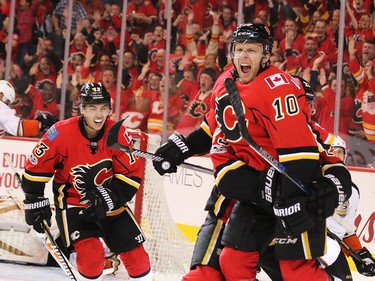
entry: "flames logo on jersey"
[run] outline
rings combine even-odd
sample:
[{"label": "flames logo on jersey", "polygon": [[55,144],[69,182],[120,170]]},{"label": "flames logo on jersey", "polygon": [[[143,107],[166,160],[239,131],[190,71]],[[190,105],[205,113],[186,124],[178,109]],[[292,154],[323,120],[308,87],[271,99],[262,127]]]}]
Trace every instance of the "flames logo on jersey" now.
[{"label": "flames logo on jersey", "polygon": [[194,100],[189,107],[188,112],[193,118],[199,118],[203,116],[207,111],[207,105],[203,102],[201,102]]},{"label": "flames logo on jersey", "polygon": [[72,169],[71,174],[73,178],[73,185],[76,190],[81,194],[85,194],[86,186],[92,187],[95,186],[102,186],[106,187],[110,182],[113,176],[112,169],[112,161],[108,160],[103,160],[99,162],[91,165],[89,164],[83,165],[79,165],[73,168]]},{"label": "flames logo on jersey", "polygon": [[220,126],[220,128],[228,141],[236,142],[240,140],[241,136],[238,123],[235,114],[234,110],[229,100],[228,94],[216,99],[216,119]]}]

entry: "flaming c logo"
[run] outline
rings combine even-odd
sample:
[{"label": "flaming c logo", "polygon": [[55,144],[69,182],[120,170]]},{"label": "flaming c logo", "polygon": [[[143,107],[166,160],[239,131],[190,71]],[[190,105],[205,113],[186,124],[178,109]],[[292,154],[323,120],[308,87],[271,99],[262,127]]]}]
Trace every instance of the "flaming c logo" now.
[{"label": "flaming c logo", "polygon": [[71,174],[73,177],[73,184],[75,189],[81,194],[85,194],[86,186],[107,186],[111,180],[113,175],[112,170],[112,161],[108,160],[103,160],[99,162],[94,164],[79,165],[73,168],[72,169]]}]

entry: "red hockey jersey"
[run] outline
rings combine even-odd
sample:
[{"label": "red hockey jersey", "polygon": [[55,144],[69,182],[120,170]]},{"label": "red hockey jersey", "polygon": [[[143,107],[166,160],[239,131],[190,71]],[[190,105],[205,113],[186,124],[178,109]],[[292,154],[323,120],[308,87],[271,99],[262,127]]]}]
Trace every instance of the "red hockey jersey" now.
[{"label": "red hockey jersey", "polygon": [[[93,186],[102,186],[116,191],[121,197],[125,197],[130,199],[134,196],[140,185],[143,172],[143,166],[140,160],[126,153],[116,150],[108,148],[105,144],[106,137],[109,129],[115,122],[108,118],[104,126],[97,137],[93,139],[88,139],[83,128],[83,121],[82,117],[74,117],[69,119],[58,122],[47,131],[34,148],[26,163],[23,178],[23,188],[25,192],[37,194],[43,194],[46,183],[53,177],[53,189],[55,204],[56,208],[65,209],[76,206],[84,206],[79,201],[86,192],[86,187]],[[131,140],[124,129],[123,134],[124,138],[120,137],[127,145],[131,145]]]}]

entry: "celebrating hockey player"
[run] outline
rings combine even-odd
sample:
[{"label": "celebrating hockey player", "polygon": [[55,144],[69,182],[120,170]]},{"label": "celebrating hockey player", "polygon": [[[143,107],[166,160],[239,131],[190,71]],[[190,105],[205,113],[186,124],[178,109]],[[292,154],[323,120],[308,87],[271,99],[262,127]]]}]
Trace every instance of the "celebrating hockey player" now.
[{"label": "celebrating hockey player", "polygon": [[[304,185],[312,186],[314,191],[320,190],[309,197],[285,177],[281,177],[281,182],[274,207],[276,219],[276,253],[284,280],[297,280],[302,276],[307,280],[327,280],[327,274],[316,265],[315,258],[324,254],[325,242],[325,220],[344,199],[346,194],[350,194],[350,173],[343,176],[341,182],[332,175],[321,177],[321,168],[319,164],[319,150],[312,132],[307,123],[310,119],[310,110],[306,102],[302,85],[285,73],[268,64],[273,42],[266,26],[257,24],[243,24],[237,28],[233,35],[230,51],[235,70],[229,69],[217,80],[213,92],[213,108],[215,108],[217,124],[210,124],[209,132],[214,132],[211,153],[215,168],[216,184],[222,194],[229,198],[234,198],[246,203],[239,207],[235,207],[227,228],[229,229],[223,239],[225,246],[220,256],[220,265],[225,278],[229,280],[248,280],[255,277],[256,264],[259,259],[259,250],[266,246],[269,238],[273,236],[275,217],[267,214],[263,210],[251,203],[258,195],[260,171],[267,169],[268,164],[244,142],[238,129],[238,125],[223,82],[227,79],[235,79],[244,106],[247,125],[254,141],[285,166],[291,175],[297,175]],[[166,159],[177,159],[176,163],[197,152],[194,145],[198,141],[190,135],[185,139],[180,136],[180,140],[186,143],[187,147],[195,149],[188,151],[165,151],[174,144],[172,138],[160,149],[159,154],[164,154]],[[208,132],[202,127],[202,131],[192,133],[207,138],[202,132]],[[161,172],[161,167],[154,163],[156,169]],[[175,171],[175,166],[171,164],[170,172]],[[305,206],[310,202],[309,211]],[[294,243],[283,243],[291,240]]]},{"label": "celebrating hockey player", "polygon": [[[25,214],[26,222],[39,232],[43,232],[44,220],[50,225],[51,219],[51,213],[49,199],[44,197],[45,184],[53,177],[53,188],[57,223],[67,250],[76,252],[77,256],[76,262],[78,270],[85,280],[102,280],[102,274],[104,263],[104,249],[99,237],[103,238],[110,250],[119,256],[126,268],[131,280],[151,281],[153,278],[148,255],[142,246],[145,239],[129,208],[126,203],[132,199],[140,186],[143,167],[140,160],[126,153],[108,148],[104,143],[109,129],[114,122],[109,118],[112,111],[111,98],[105,87],[98,83],[90,83],[83,86],[80,93],[80,111],[82,115],[58,122],[50,128],[35,147],[26,164],[22,180],[22,187],[25,194]],[[127,146],[131,146],[131,139],[124,126],[122,128],[125,141]]]},{"label": "celebrating hockey player", "polygon": [[7,106],[14,102],[15,98],[15,91],[12,85],[8,81],[4,80],[0,80],[0,102],[0,123],[0,136],[6,133],[15,136],[22,136],[29,137],[38,135],[40,131],[44,131],[54,124],[58,119],[54,116],[48,113],[38,114],[35,120],[25,120],[20,118],[15,115],[15,111]]}]

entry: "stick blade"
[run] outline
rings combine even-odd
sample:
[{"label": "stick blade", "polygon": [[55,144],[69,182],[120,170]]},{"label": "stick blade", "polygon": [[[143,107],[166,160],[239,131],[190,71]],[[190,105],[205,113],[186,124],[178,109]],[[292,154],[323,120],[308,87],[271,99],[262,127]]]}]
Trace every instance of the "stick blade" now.
[{"label": "stick blade", "polygon": [[[127,146],[129,145],[123,145],[120,143],[119,136],[121,133],[121,128],[125,119],[122,119],[114,124],[109,130],[106,139],[106,146],[110,148],[118,150],[127,152],[131,152],[132,148]],[[125,127],[124,129],[124,137],[128,139],[129,137],[125,132]]]}]

